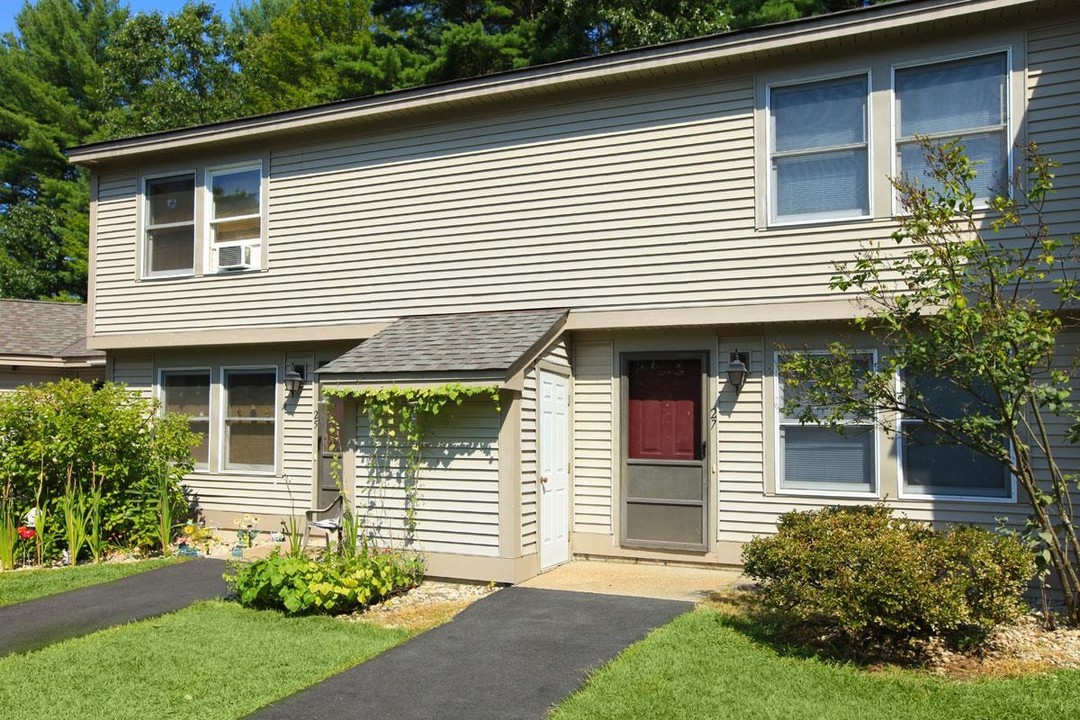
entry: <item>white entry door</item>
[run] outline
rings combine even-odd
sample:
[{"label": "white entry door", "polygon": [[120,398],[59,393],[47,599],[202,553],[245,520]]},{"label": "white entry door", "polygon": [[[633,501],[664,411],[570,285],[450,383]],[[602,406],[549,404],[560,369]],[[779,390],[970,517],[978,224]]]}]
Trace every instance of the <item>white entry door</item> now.
[{"label": "white entry door", "polygon": [[567,561],[569,557],[569,378],[549,372],[539,371],[539,475],[538,479],[540,496],[540,569],[546,569]]}]

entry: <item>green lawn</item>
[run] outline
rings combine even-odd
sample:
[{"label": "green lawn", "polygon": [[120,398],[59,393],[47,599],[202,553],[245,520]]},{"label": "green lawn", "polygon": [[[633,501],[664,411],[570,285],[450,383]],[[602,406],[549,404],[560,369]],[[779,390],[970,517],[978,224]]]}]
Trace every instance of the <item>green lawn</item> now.
[{"label": "green lawn", "polygon": [[112,581],[138,573],[158,568],[177,561],[173,559],[155,559],[126,563],[114,563],[49,569],[10,571],[0,573],[0,607],[101,583]]},{"label": "green lawn", "polygon": [[247,610],[230,603],[217,601],[198,604],[179,612],[52,645],[36,652],[0,658],[0,718],[74,718],[120,720],[195,718],[202,720],[237,718],[373,656],[407,639],[409,632],[323,617],[287,618],[271,612]]},{"label": "green lawn", "polygon": [[561,704],[553,714],[553,720],[621,718],[738,720],[777,719],[867,720],[903,718],[907,720],[993,720],[1076,717],[1080,703],[1080,670],[1010,679],[956,682],[914,672],[896,671],[872,674],[854,667],[805,658],[785,656],[739,632],[740,621],[707,606],[680,617],[632,647],[594,675],[584,689]]}]

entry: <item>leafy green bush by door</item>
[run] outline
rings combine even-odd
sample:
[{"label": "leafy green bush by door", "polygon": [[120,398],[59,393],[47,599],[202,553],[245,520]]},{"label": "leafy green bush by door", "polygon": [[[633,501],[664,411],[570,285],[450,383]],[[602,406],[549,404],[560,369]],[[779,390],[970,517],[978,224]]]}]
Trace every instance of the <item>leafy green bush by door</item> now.
[{"label": "leafy green bush by door", "polygon": [[925,524],[893,516],[889,509],[879,506],[831,507],[816,511],[786,513],[780,518],[777,535],[754,539],[743,548],[744,572],[761,583],[765,605],[783,613],[795,623],[848,652],[863,656],[911,648],[912,642],[938,636],[955,645],[976,641],[996,625],[1015,619],[1024,609],[1022,595],[1035,570],[1032,555],[1016,538],[969,526],[938,533]]}]

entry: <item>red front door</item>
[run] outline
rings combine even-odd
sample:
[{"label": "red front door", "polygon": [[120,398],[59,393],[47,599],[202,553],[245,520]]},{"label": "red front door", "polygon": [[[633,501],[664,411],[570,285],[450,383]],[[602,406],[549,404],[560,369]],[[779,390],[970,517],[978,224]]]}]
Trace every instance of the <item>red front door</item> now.
[{"label": "red front door", "polygon": [[622,542],[630,545],[703,549],[706,545],[705,492],[704,393],[707,357],[705,353],[651,355],[626,355],[623,362],[625,391],[624,402],[623,527]]}]

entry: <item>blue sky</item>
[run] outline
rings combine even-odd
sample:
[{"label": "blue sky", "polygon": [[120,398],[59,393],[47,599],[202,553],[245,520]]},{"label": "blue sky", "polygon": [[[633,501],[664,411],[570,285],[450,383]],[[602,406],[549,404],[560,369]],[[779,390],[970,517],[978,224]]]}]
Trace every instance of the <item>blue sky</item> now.
[{"label": "blue sky", "polygon": [[[128,6],[132,13],[157,10],[163,13],[171,13],[184,5],[185,0],[120,0],[120,4]],[[25,0],[0,0],[0,33],[9,32],[15,29],[15,17],[24,4]],[[210,0],[224,17],[228,20],[229,10],[233,4],[232,0]]]}]

